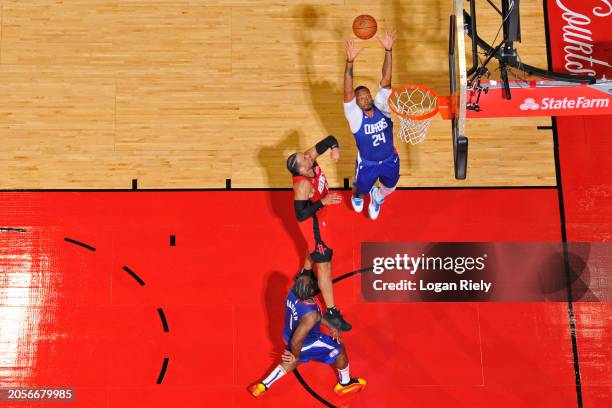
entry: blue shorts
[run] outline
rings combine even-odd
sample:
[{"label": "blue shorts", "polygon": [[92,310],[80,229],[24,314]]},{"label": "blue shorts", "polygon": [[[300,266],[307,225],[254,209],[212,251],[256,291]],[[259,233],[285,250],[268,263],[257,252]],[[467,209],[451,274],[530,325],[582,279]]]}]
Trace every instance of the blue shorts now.
[{"label": "blue shorts", "polygon": [[356,163],[356,171],[355,180],[353,184],[356,188],[358,194],[368,194],[376,180],[380,180],[381,184],[389,188],[395,187],[399,179],[399,172],[400,168],[399,157],[395,152],[391,157],[379,162],[369,161],[362,159],[358,156]]},{"label": "blue shorts", "polygon": [[341,350],[342,346],[330,337],[329,335],[321,334],[317,340],[309,344],[304,344],[302,347],[299,362],[304,363],[311,361],[315,361],[327,364],[331,364],[335,362]]}]

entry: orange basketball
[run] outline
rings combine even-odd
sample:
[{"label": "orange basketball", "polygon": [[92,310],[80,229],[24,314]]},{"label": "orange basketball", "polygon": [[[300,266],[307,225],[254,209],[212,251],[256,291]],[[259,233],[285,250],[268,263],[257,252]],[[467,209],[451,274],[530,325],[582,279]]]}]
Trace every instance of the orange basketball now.
[{"label": "orange basketball", "polygon": [[370,39],[376,34],[377,30],[377,23],[373,16],[367,15],[361,15],[356,17],[353,23],[353,31],[356,36],[361,39]]}]

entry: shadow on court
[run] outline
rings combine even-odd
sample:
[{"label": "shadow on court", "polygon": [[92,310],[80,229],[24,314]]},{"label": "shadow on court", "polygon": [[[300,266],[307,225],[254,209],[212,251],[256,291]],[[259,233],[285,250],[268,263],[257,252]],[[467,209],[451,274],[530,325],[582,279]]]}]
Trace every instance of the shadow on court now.
[{"label": "shadow on court", "polygon": [[[288,155],[301,149],[301,142],[303,138],[299,131],[293,130],[287,133],[280,143],[273,145],[262,147],[258,152],[257,156],[261,167],[265,169],[267,178],[267,185],[276,188],[285,188],[292,189],[291,176],[286,167],[286,159]],[[289,192],[286,194],[278,194],[268,191],[267,196],[274,215],[276,217],[280,219],[295,248],[296,252],[300,254],[306,254],[307,246],[300,232],[296,218],[294,214],[293,199],[293,193]],[[300,256],[300,259],[296,259],[295,271],[301,266],[303,260]]]}]

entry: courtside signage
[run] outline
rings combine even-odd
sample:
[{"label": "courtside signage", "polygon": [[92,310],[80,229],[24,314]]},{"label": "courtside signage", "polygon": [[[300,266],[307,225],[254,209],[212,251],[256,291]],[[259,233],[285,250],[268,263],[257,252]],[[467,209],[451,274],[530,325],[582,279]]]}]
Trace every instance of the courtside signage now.
[{"label": "courtside signage", "polygon": [[612,67],[610,59],[610,49],[609,34],[612,23],[612,2],[608,0],[551,0],[546,2],[548,9],[549,28],[551,47],[564,51],[552,53],[552,61],[554,70],[577,75],[591,75],[598,78],[607,77],[612,77]]},{"label": "courtside signage", "polygon": [[523,103],[518,107],[522,110],[534,110],[567,109],[577,109],[605,108],[609,106],[610,102],[610,98],[592,98],[578,97],[577,99],[563,98],[564,99],[548,98],[544,98],[536,102],[536,100],[532,98],[526,98]]},{"label": "courtside signage", "polygon": [[[476,118],[515,117],[534,116],[573,116],[596,115],[612,115],[612,81],[600,82],[594,85],[577,84],[563,85],[556,85],[551,82],[541,81],[537,83],[533,81],[527,82],[513,81],[511,85],[512,99],[508,100],[504,98],[503,89],[499,83],[491,82],[483,82],[482,85],[489,89],[487,93],[481,93],[479,102],[480,110],[467,110],[467,118]],[[477,96],[476,91],[468,90],[468,102],[474,101]]]}]

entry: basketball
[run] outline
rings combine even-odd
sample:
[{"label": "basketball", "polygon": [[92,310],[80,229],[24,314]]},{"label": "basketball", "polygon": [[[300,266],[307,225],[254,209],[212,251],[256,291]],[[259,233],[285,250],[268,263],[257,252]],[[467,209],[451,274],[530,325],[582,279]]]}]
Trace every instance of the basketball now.
[{"label": "basketball", "polygon": [[376,34],[377,30],[377,23],[373,16],[367,15],[361,15],[356,17],[353,23],[353,31],[355,35],[359,38],[364,40],[372,38]]}]

